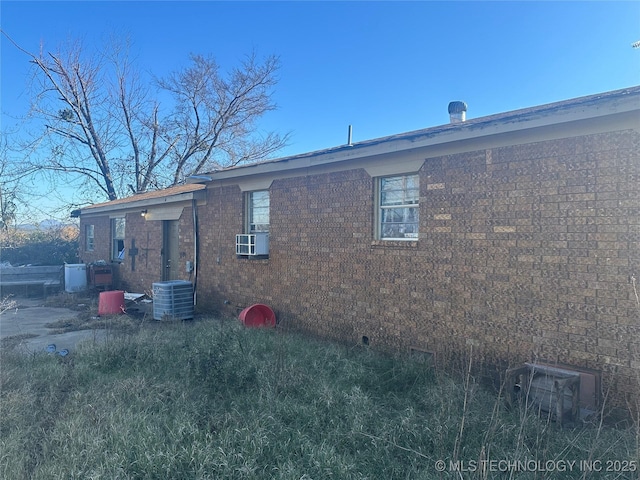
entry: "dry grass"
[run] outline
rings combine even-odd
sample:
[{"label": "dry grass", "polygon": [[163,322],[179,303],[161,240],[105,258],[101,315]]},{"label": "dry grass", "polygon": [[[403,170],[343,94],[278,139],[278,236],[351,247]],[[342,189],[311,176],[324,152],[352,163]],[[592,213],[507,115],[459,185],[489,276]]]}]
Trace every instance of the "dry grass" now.
[{"label": "dry grass", "polygon": [[[564,461],[637,462],[636,430],[597,425],[562,429],[549,419],[525,408],[507,411],[501,399],[475,382],[469,368],[460,380],[440,374],[413,358],[382,355],[367,348],[338,346],[276,331],[243,329],[236,321],[208,321],[161,323],[111,338],[106,344],[81,348],[68,357],[3,352],[0,395],[0,478],[82,478],[137,479],[154,478],[321,479],[551,478],[637,478],[637,472],[602,472],[592,477],[576,470],[559,475],[557,471],[507,472],[478,468],[482,461]],[[476,462],[475,471],[455,472],[454,467],[468,468]],[[446,471],[438,472],[439,459],[445,462]]]}]

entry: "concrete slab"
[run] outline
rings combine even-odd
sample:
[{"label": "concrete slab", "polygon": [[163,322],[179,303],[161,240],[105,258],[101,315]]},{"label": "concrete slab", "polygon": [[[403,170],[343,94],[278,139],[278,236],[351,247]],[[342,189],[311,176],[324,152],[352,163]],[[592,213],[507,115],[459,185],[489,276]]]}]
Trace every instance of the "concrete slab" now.
[{"label": "concrete slab", "polygon": [[77,316],[78,312],[65,308],[43,306],[38,300],[26,299],[17,299],[15,307],[0,313],[0,340],[15,336],[18,342],[12,347],[27,352],[45,352],[48,345],[55,344],[57,351],[66,349],[71,352],[76,349],[80,342],[95,342],[104,340],[106,336],[106,330],[81,330],[64,333],[52,333],[53,330],[44,326],[51,323],[68,319],[72,320]]}]

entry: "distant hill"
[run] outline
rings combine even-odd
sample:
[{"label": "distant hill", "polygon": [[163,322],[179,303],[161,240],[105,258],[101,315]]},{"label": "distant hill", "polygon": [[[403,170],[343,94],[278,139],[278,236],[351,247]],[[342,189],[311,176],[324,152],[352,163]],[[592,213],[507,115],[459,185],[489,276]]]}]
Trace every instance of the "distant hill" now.
[{"label": "distant hill", "polygon": [[16,230],[23,231],[38,231],[57,230],[66,226],[75,226],[75,224],[64,223],[54,219],[47,219],[42,221],[37,224],[22,224],[16,225]]}]

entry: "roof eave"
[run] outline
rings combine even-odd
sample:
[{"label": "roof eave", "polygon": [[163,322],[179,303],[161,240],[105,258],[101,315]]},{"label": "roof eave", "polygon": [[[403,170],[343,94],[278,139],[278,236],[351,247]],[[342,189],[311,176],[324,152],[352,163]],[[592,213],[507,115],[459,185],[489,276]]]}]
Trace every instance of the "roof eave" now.
[{"label": "roof eave", "polygon": [[313,167],[399,152],[405,152],[458,142],[469,142],[489,136],[508,134],[544,127],[560,128],[565,125],[588,120],[601,119],[609,116],[637,112],[640,108],[640,87],[633,88],[525,109],[430,128],[332,148],[254,164],[235,167],[208,174],[213,181],[255,175]]},{"label": "roof eave", "polygon": [[196,200],[204,200],[206,196],[205,190],[194,191],[148,199],[134,200],[129,202],[117,204],[106,203],[95,206],[91,206],[79,209],[79,216],[86,216],[103,214],[107,213],[112,214],[146,209],[173,204],[186,203]]}]

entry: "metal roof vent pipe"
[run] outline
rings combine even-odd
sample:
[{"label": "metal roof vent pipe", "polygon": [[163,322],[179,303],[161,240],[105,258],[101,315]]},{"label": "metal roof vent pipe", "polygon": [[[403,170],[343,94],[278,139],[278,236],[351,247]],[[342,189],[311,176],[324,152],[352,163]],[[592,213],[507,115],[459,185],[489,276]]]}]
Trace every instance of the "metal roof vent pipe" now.
[{"label": "metal roof vent pipe", "polygon": [[450,123],[454,124],[455,123],[463,123],[466,119],[467,103],[460,101],[454,101],[449,103],[448,108],[448,112],[450,116]]}]

